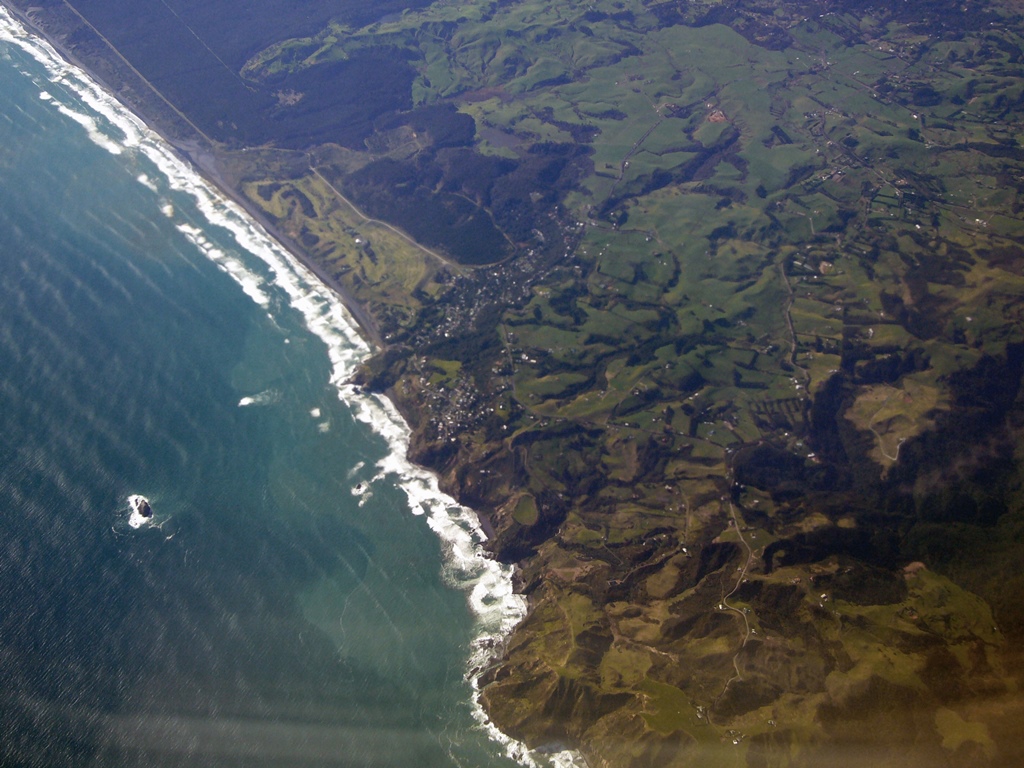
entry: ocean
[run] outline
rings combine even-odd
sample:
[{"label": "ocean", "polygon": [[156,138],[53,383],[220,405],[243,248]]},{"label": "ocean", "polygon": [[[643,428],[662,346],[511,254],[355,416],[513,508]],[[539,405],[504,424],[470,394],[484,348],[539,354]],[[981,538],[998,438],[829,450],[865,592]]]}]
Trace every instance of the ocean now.
[{"label": "ocean", "polygon": [[[541,761],[492,729],[475,703],[473,672],[526,609],[511,589],[511,572],[483,555],[476,515],[439,492],[434,476],[404,460],[407,429],[388,401],[362,394],[345,382],[369,351],[337,298],[113,99],[0,11],[0,764],[7,766],[504,766]],[[149,499],[152,517],[134,516],[127,499],[135,494]]]}]

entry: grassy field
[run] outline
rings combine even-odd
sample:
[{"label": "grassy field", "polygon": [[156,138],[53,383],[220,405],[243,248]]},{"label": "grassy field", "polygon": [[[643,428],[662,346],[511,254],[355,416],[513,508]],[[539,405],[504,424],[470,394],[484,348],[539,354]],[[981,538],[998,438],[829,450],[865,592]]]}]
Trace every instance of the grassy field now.
[{"label": "grassy field", "polygon": [[[775,765],[900,721],[906,737],[946,755],[973,750],[984,761],[1008,754],[999,719],[971,708],[968,645],[981,642],[994,669],[1005,639],[990,628],[1011,622],[1003,584],[982,580],[936,542],[960,526],[911,474],[956,465],[963,509],[1003,509],[952,446],[931,450],[929,440],[977,442],[964,392],[984,392],[992,409],[1003,401],[985,372],[1007,365],[1024,334],[1020,204],[1020,19],[1011,13],[980,22],[965,9],[962,34],[948,34],[920,8],[871,15],[788,11],[767,2],[762,16],[703,2],[681,8],[628,1],[560,7],[528,0],[503,6],[435,4],[361,29],[336,26],[262,50],[242,70],[258,82],[390,47],[414,69],[410,111],[379,125],[365,146],[314,154],[313,170],[283,179],[271,168],[246,180],[245,193],[361,301],[376,302],[413,349],[389,375],[414,406],[429,404],[416,438],[452,484],[495,508],[496,549],[521,563],[534,607],[483,694],[497,723],[534,743],[553,738],[551,720],[569,741],[640,764]],[[427,193],[470,200],[510,245],[513,256],[479,268],[412,245],[398,230],[369,219],[346,198],[346,183],[391,160]],[[930,633],[962,695],[944,700],[920,639]],[[891,696],[932,713],[910,723],[888,707]],[[472,135],[453,140],[454,115],[472,120]],[[1008,498],[1019,471],[1007,469],[997,493]],[[494,480],[469,483],[458,462]],[[530,707],[531,695],[547,702],[547,722]],[[910,558],[927,560],[927,568],[901,573]],[[586,693],[600,705],[572,707]]]}]

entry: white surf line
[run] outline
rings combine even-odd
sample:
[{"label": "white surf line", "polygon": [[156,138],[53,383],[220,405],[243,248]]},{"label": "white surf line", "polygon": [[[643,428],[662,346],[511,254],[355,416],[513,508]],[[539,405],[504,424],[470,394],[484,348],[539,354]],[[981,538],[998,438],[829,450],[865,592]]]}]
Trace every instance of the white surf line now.
[{"label": "white surf line", "polygon": [[[348,383],[357,365],[372,352],[340,298],[274,239],[247,213],[198,174],[172,147],[90,78],[86,72],[64,61],[50,44],[27,31],[0,6],[0,42],[11,43],[26,51],[46,69],[52,83],[67,86],[97,115],[83,115],[64,104],[57,108],[73,112],[96,144],[117,155],[125,148],[136,149],[158,167],[172,190],[189,194],[208,223],[228,229],[241,249],[258,258],[272,273],[268,278],[250,269],[240,257],[214,247],[199,229],[182,223],[179,228],[207,257],[229,274],[258,306],[269,308],[268,287],[279,287],[288,297],[290,306],[300,312],[309,331],[326,343],[331,364],[331,380],[340,398],[358,419],[384,438],[391,452],[378,463],[379,477],[396,476],[413,514],[427,514],[427,523],[444,544],[443,576],[449,585],[464,591],[479,628],[466,669],[473,691],[473,718],[509,757],[530,768],[546,764],[566,768],[586,766],[581,757],[572,752],[541,756],[500,731],[487,717],[478,699],[480,672],[487,666],[491,651],[524,619],[527,608],[525,599],[512,591],[512,567],[495,561],[480,546],[486,538],[476,514],[439,490],[437,476],[407,459],[410,430],[390,400],[362,393]],[[98,114],[118,135],[104,134],[95,118]],[[173,207],[165,205],[165,215],[174,215]]]},{"label": "white surf line", "polygon": [[583,757],[572,751],[541,755],[530,750],[522,743],[501,732],[489,719],[479,702],[480,678],[492,661],[494,652],[526,615],[527,605],[524,597],[515,593],[512,586],[513,568],[491,558],[481,547],[486,538],[475,511],[461,505],[439,489],[437,475],[413,463],[406,457],[411,432],[390,401],[378,396],[349,398],[343,394],[342,398],[351,408],[355,416],[384,437],[392,448],[392,452],[377,464],[379,473],[370,483],[387,476],[397,476],[399,485],[407,495],[413,514],[426,514],[428,524],[446,546],[444,577],[449,584],[465,592],[478,623],[478,633],[473,642],[466,677],[473,692],[472,717],[492,740],[502,744],[507,757],[531,768],[549,765],[558,768],[587,768]]}]

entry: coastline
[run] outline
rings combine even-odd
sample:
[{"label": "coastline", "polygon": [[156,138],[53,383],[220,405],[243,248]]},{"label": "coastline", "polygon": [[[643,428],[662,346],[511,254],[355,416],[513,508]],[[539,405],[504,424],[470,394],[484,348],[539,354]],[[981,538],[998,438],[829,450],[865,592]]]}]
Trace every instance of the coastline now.
[{"label": "coastline", "polygon": [[[837,247],[798,211],[821,200],[794,175],[772,191],[732,180],[723,197],[677,185],[679,204],[658,200],[657,216],[629,203],[630,228],[613,229],[583,215],[581,250],[549,280],[526,259],[508,270],[428,273],[426,280],[394,278],[422,257],[388,236],[371,238],[378,253],[351,245],[370,232],[347,208],[335,218],[330,178],[345,190],[357,162],[254,142],[249,150],[206,120],[204,137],[111,47],[104,47],[55,0],[28,9],[28,0],[0,0],[18,5],[92,64],[68,66],[71,50],[46,66],[56,88],[81,94],[87,107],[74,117],[103,149],[153,161],[200,204],[201,216],[175,225],[269,312],[290,304],[329,347],[332,389],[391,450],[374,479],[406,492],[399,509],[420,515],[441,540],[443,576],[493,628],[459,653],[471,656],[459,707],[472,700],[474,718],[524,764],[550,763],[546,748],[573,743],[596,765],[648,766],[669,752],[688,765],[711,742],[753,758],[813,749],[819,755],[850,733],[870,739],[875,729],[850,694],[865,684],[928,714],[949,690],[924,673],[932,652],[901,638],[926,627],[937,647],[961,659],[969,644],[982,645],[994,678],[1009,680],[995,619],[959,593],[936,614],[932,594],[953,589],[931,544],[957,529],[932,518],[947,505],[899,480],[949,467],[942,440],[988,451],[990,438],[959,427],[979,421],[965,387],[1019,380],[1020,343],[1003,350],[998,340],[1019,337],[1012,313],[984,314],[1002,294],[983,292],[962,301],[951,283],[935,283],[929,296],[948,297],[967,330],[921,344],[914,332],[932,313],[884,317],[864,310],[878,302],[889,313],[887,290],[933,266],[1002,284],[1010,270],[983,255],[998,238],[932,219],[935,237],[967,236],[962,259],[936,255],[924,239],[928,219],[893,222],[886,195],[842,227],[893,270],[878,277],[858,246]],[[782,135],[853,181],[902,178],[898,166],[846,166],[851,149],[784,115]],[[776,132],[746,141],[718,128],[765,112],[736,99],[723,111],[693,113],[690,137],[778,158]],[[783,249],[766,253],[755,231],[721,240],[720,217],[780,211],[784,199],[790,207]],[[965,487],[979,499],[977,521],[1010,526],[992,503],[1014,498],[978,478],[956,476],[947,488]],[[983,411],[1007,445],[1020,444],[1019,399]],[[948,666],[960,706],[991,691],[975,668]],[[794,105],[822,80],[820,73],[796,76],[779,64],[780,103]],[[693,281],[702,254],[674,250],[686,221],[713,247],[702,255],[717,267]],[[882,426],[878,403],[906,385],[903,415],[935,421]],[[948,725],[907,724],[907,741],[944,749]],[[512,289],[489,294],[486,283],[508,287],[527,274],[537,295],[521,308]],[[978,147],[1006,153],[997,141],[957,152],[965,174],[983,169]],[[241,248],[219,250],[207,239],[206,222],[232,230]],[[571,374],[586,358],[610,361],[596,380],[579,383]],[[886,238],[905,229],[919,265],[907,264]],[[915,169],[917,144],[880,142]],[[871,642],[832,632],[837,620],[876,634]],[[857,34],[847,62],[850,72],[872,53]],[[878,109],[906,128],[906,115],[884,97],[862,117]],[[978,564],[1000,553],[979,536],[969,549]],[[829,335],[812,347],[798,332],[827,322]],[[735,283],[752,268],[751,253],[765,255],[757,283]],[[911,581],[901,567],[919,560],[937,571]],[[500,311],[497,328],[475,322],[479,309]],[[19,29],[17,36],[41,50],[47,35]],[[82,91],[83,71],[111,79]],[[880,702],[866,716],[887,721],[895,714]],[[638,258],[631,276],[616,269],[623,256]],[[988,368],[960,355],[969,341]],[[688,24],[671,26],[673,35],[704,35]],[[901,655],[891,667],[876,668],[892,647]],[[636,345],[615,340],[624,320]],[[707,285],[703,302],[680,292]],[[552,347],[550,326],[571,332]],[[167,92],[182,104],[214,104]],[[926,410],[949,395],[950,411]],[[935,377],[948,364],[960,381]],[[866,723],[848,732],[835,727],[855,719]],[[506,566],[515,576],[484,583]],[[749,40],[732,36],[736,51],[748,51]],[[610,134],[623,118],[602,117]],[[808,245],[809,261],[788,249]],[[656,57],[636,32],[637,49]],[[730,159],[715,155],[731,179]],[[690,214],[706,204],[702,223]]]},{"label": "coastline", "polygon": [[[569,768],[580,765],[581,756],[573,752],[539,754],[498,729],[481,705],[480,682],[525,614],[526,599],[514,594],[512,566],[499,564],[480,545],[495,533],[486,515],[463,505],[439,488],[439,474],[412,462],[408,457],[411,429],[394,400],[385,394],[369,394],[351,383],[354,368],[344,377],[331,377],[340,398],[352,408],[355,417],[383,436],[394,452],[381,462],[381,475],[395,473],[401,480],[397,483],[408,495],[410,511],[415,515],[426,514],[429,526],[450,551],[442,565],[451,586],[463,592],[481,630],[469,646],[464,675],[473,693],[472,712],[477,723],[510,759],[532,768],[543,764]],[[356,301],[289,237],[273,224],[225,178],[218,158],[218,148],[205,134],[183,139],[132,103],[97,70],[81,60],[63,41],[6,0],[0,0],[1,6],[28,35],[47,43],[66,64],[80,71],[143,126],[157,136],[179,162],[194,172],[226,201],[236,206],[291,260],[310,275],[340,302],[353,321],[345,330],[355,330],[367,347],[362,360],[388,349],[368,311]],[[503,571],[502,585],[493,582],[498,571]],[[163,96],[147,81],[143,81],[162,100]],[[332,354],[332,366],[336,369],[340,359]],[[509,597],[519,610],[508,610]],[[492,573],[480,575],[481,563]],[[311,326],[310,331],[323,338],[321,331]],[[502,616],[494,618],[495,608],[501,609]],[[202,249],[202,241],[192,240]]]},{"label": "coastline", "polygon": [[217,162],[215,151],[201,148],[193,149],[164,135],[155,127],[149,126],[182,156],[202,176],[223,194],[240,207],[255,221],[298,262],[316,276],[318,280],[336,294],[355,321],[357,329],[377,354],[383,352],[387,347],[374,320],[361,304],[353,299],[316,261],[312,259],[290,238],[268,220],[260,209],[238,192],[224,179]]},{"label": "coastline", "polygon": [[[367,311],[356,301],[318,264],[307,255],[295,242],[269,221],[260,209],[242,195],[225,179],[218,161],[218,149],[215,143],[189,123],[196,135],[188,138],[178,137],[150,115],[139,105],[133,103],[101,73],[77,56],[71,48],[55,35],[50,33],[27,13],[5,0],[0,0],[0,5],[31,34],[45,41],[69,64],[83,71],[108,94],[139,119],[191,167],[225,196],[240,207],[295,259],[337,295],[356,322],[359,333],[379,352],[387,349],[377,326]],[[154,96],[167,103],[162,94],[140,75],[139,78]],[[111,47],[112,54],[120,55],[116,50]]]}]

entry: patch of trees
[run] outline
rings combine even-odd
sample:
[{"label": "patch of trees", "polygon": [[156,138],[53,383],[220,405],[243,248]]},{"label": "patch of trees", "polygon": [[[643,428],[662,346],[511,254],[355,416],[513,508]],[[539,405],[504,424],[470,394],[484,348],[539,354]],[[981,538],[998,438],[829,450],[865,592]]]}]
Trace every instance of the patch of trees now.
[{"label": "patch of trees", "polygon": [[552,311],[561,316],[570,318],[575,325],[580,326],[587,321],[588,314],[578,306],[576,299],[582,297],[585,292],[581,284],[573,283],[555,295],[548,301]]},{"label": "patch of trees", "polygon": [[[133,67],[204,132],[216,140],[235,145],[273,144],[296,149],[331,141],[358,148],[371,130],[374,119],[387,112],[411,108],[411,84],[415,74],[401,53],[384,48],[357,52],[347,61],[318,66],[292,74],[284,73],[266,83],[247,82],[239,73],[246,60],[275,41],[319,32],[333,17],[363,24],[391,11],[424,4],[423,0],[367,2],[360,0],[329,0],[314,7],[291,0],[254,0],[243,15],[231,4],[200,2],[196,0],[140,0],[126,14],[124,4],[110,0],[75,0],[70,4],[128,60]],[[282,106],[275,94],[282,90],[296,91],[302,97],[292,105]]]},{"label": "patch of trees", "polygon": [[546,123],[554,126],[571,135],[575,143],[591,143],[601,131],[595,126],[590,124],[576,123],[572,123],[554,118],[554,110],[549,106],[535,113],[537,118]]},{"label": "patch of trees", "polygon": [[688,23],[692,20],[692,16],[689,12],[690,8],[690,4],[685,0],[667,0],[669,1],[655,4],[648,7],[648,11],[653,14],[662,27],[669,27]]},{"label": "patch of trees", "polygon": [[345,190],[368,215],[394,223],[419,242],[429,247],[443,250],[462,264],[486,264],[498,261],[509,255],[508,243],[492,221],[486,210],[460,195],[433,191],[441,169],[428,163],[422,166],[415,161],[399,161],[385,157],[346,177],[344,183]]},{"label": "patch of trees", "polygon": [[292,105],[284,106],[276,104],[250,119],[253,143],[273,142],[287,148],[305,148],[315,144],[332,142],[355,149],[364,149],[364,140],[374,132],[376,122],[386,114],[412,108],[411,86],[415,73],[412,67],[391,48],[366,48],[355,52],[346,60],[311,68],[267,82],[264,87],[275,90],[287,89],[302,94],[302,98]]},{"label": "patch of trees", "polygon": [[581,113],[600,120],[623,120],[628,117],[627,113],[617,109],[612,108],[597,112],[588,112],[581,109]]},{"label": "patch of trees", "polygon": [[[355,203],[371,215],[396,224],[425,245],[442,250],[463,264],[492,264],[510,256],[515,246],[543,247],[559,242],[559,222],[550,213],[565,192],[575,186],[589,167],[589,150],[570,144],[536,144],[519,160],[485,156],[463,147],[431,148],[408,160],[381,159],[339,180]],[[427,115],[434,123],[449,127],[448,112],[438,110]]]},{"label": "patch of trees", "polygon": [[748,14],[743,14],[733,21],[730,25],[733,29],[751,44],[773,51],[782,51],[792,46],[794,42],[793,38],[784,27],[774,23],[774,18],[769,21],[763,16]]},{"label": "patch of trees", "polygon": [[490,207],[492,203],[491,192],[498,180],[509,175],[517,169],[518,163],[507,158],[485,155],[469,150],[457,150],[437,153],[436,162],[443,170],[444,190],[464,195],[476,201],[479,206]]},{"label": "patch of trees", "polygon": [[982,3],[950,4],[942,0],[910,0],[896,4],[889,4],[873,0],[831,0],[823,5],[817,2],[809,2],[805,4],[808,13],[836,12],[853,14],[859,16],[871,14],[883,21],[896,21],[911,24],[938,37],[956,35],[985,28],[999,21],[998,15]]},{"label": "patch of trees", "polygon": [[597,212],[597,217],[621,226],[627,221],[621,206],[627,200],[645,195],[670,185],[703,180],[711,177],[720,162],[727,161],[733,163],[741,173],[745,172],[745,166],[738,155],[740,134],[735,127],[730,126],[723,130],[716,142],[709,146],[697,146],[693,148],[694,156],[684,163],[671,168],[657,168],[650,173],[640,176],[628,183],[620,186],[618,193],[609,197]]},{"label": "patch of trees", "polygon": [[453,105],[430,105],[405,113],[389,115],[377,121],[376,130],[388,130],[407,125],[419,134],[426,134],[432,147],[437,148],[469,146],[473,142],[475,135],[475,121],[469,115],[458,112]]},{"label": "patch of trees", "polygon": [[844,529],[837,527],[829,527],[806,533],[800,533],[788,539],[780,539],[769,545],[764,552],[765,572],[770,573],[776,568],[818,562],[829,557],[850,558],[884,569],[892,568],[899,563],[898,542],[894,531],[886,528],[871,530],[866,528]]}]

